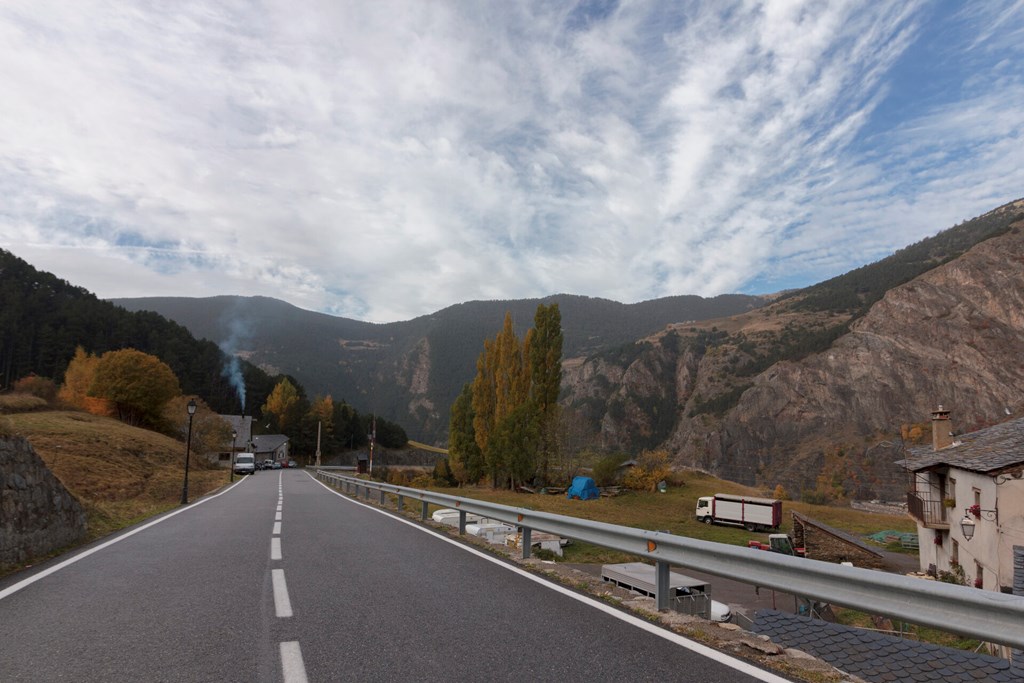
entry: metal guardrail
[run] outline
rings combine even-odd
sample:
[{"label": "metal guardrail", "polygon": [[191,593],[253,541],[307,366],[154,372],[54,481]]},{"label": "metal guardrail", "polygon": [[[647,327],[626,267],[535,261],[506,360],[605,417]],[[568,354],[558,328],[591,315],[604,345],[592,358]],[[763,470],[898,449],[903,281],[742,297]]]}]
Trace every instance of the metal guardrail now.
[{"label": "metal guardrail", "polygon": [[523,554],[529,556],[531,530],[543,531],[648,558],[657,562],[658,609],[668,608],[669,565],[674,565],[842,606],[1018,648],[1024,648],[1024,597],[773,553],[741,547],[525,509],[318,471],[316,476],[324,482],[334,482],[349,492],[369,498],[371,491],[377,491],[382,504],[387,493],[397,496],[399,509],[408,501],[420,501],[422,518],[426,519],[428,503],[460,510],[460,533],[464,533],[467,512],[524,528]]}]

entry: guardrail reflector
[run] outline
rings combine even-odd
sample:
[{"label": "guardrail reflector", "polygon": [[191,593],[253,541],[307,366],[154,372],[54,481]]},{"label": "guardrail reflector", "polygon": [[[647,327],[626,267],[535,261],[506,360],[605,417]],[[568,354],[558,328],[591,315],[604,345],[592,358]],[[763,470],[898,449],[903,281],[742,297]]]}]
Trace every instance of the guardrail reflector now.
[{"label": "guardrail reflector", "polygon": [[647,540],[647,547],[649,552],[654,552],[657,548],[657,543],[651,540]]}]

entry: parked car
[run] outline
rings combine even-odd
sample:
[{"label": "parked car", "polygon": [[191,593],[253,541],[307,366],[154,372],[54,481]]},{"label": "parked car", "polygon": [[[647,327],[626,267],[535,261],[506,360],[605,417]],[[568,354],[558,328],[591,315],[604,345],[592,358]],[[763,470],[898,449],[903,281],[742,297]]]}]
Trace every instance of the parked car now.
[{"label": "parked car", "polygon": [[277,461],[273,461],[272,464],[272,469],[277,470],[282,469],[282,465],[281,463]]},{"label": "parked car", "polygon": [[262,469],[268,470],[270,469],[274,469],[274,461],[271,459],[266,459],[262,461]]},{"label": "parked car", "polygon": [[296,468],[298,467],[297,463],[293,460],[289,460],[287,466],[287,467],[292,468]]},{"label": "parked car", "polygon": [[235,457],[234,473],[239,474],[254,474],[256,470],[256,461],[254,453],[240,453]]}]

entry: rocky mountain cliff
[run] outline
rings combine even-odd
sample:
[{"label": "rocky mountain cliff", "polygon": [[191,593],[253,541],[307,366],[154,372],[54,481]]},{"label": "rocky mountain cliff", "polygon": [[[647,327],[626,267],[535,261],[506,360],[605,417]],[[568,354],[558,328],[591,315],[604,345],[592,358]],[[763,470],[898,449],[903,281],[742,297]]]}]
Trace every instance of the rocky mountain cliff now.
[{"label": "rocky mountain cliff", "polygon": [[[760,310],[697,325],[674,325],[615,354],[602,354],[567,367],[565,403],[599,428],[605,447],[628,449],[638,445],[667,448],[679,463],[705,469],[732,480],[771,487],[781,483],[790,493],[837,486],[839,495],[886,497],[898,494],[905,483],[890,463],[899,457],[901,431],[915,423],[927,423],[930,412],[940,403],[952,410],[954,423],[961,432],[1006,419],[1006,411],[1020,413],[1024,404],[1024,202],[1019,200],[983,217],[996,224],[996,234],[960,255],[887,292],[862,312],[855,308],[843,311],[800,306],[810,292],[780,300]],[[821,350],[804,354],[798,351],[802,341]],[[800,359],[764,363],[777,355]]]}]

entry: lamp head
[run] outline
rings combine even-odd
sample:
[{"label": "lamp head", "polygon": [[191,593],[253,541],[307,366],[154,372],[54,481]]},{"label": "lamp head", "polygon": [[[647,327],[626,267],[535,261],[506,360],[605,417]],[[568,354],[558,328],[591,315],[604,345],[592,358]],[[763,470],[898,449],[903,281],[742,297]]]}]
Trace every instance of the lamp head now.
[{"label": "lamp head", "polygon": [[960,523],[964,538],[968,541],[972,540],[975,530],[975,523],[968,513],[964,517]]},{"label": "lamp head", "polygon": [[187,407],[187,411],[190,416],[194,415],[197,409],[197,405],[195,399],[193,398],[188,401]]}]

